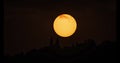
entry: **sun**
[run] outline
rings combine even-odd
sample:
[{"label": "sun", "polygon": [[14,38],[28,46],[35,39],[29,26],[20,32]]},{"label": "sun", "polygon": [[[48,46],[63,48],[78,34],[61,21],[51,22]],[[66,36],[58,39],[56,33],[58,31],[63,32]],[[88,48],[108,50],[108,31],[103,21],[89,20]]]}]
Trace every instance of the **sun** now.
[{"label": "sun", "polygon": [[53,26],[53,28],[57,35],[61,36],[62,37],[68,37],[74,34],[76,30],[77,26],[76,20],[70,15],[68,14],[62,14],[57,17],[56,18],[54,21]]}]

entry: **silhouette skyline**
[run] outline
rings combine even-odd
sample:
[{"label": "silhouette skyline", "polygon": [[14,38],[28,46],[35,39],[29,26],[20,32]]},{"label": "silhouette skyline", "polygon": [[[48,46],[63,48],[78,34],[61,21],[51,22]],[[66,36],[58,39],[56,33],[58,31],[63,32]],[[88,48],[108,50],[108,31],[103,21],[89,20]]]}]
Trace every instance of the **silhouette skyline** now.
[{"label": "silhouette skyline", "polygon": [[54,45],[52,39],[50,39],[50,45],[46,47],[39,49],[34,49],[26,53],[24,53],[22,52],[13,56],[8,56],[10,55],[4,56],[4,62],[7,63],[16,62],[14,63],[30,62],[34,63],[45,62],[71,62],[69,63],[78,62],[88,62],[86,61],[93,62],[97,62],[95,61],[102,62],[113,62],[115,63],[116,61],[116,42],[106,41],[97,46],[96,47],[95,41],[91,39],[86,40],[84,41],[88,41],[83,43],[85,44],[77,44],[77,45],[73,47],[69,47],[65,48],[67,47],[62,48],[58,47],[60,46],[59,41],[60,40],[56,39],[56,43]]}]

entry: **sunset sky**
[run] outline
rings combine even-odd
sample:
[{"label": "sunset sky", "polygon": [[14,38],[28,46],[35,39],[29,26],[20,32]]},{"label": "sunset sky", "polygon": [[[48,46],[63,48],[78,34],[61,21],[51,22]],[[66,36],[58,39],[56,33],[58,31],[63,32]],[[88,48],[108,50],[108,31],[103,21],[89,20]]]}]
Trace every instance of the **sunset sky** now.
[{"label": "sunset sky", "polygon": [[[67,46],[70,45],[71,42],[79,42],[79,43],[90,38],[91,39],[93,39],[97,42],[95,43],[100,43],[105,40],[115,41],[116,39],[116,1],[114,0],[4,0],[4,41],[4,53],[7,54],[15,54],[21,52],[26,52],[31,50],[35,48],[40,49],[38,48],[44,47],[49,45],[50,38],[52,37],[54,41],[58,38],[60,39],[61,43],[63,46]],[[60,37],[57,35],[56,34],[53,29],[53,23],[55,19],[58,15],[62,14],[65,13],[72,15],[76,20],[77,24],[77,29],[75,33],[71,37],[65,38]]]}]

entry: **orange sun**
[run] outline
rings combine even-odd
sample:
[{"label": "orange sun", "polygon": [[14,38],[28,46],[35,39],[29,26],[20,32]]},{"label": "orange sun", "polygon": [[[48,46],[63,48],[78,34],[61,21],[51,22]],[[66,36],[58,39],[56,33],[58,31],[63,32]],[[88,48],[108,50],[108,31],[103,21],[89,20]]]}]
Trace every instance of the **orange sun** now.
[{"label": "orange sun", "polygon": [[54,32],[55,30],[56,34],[62,37],[68,37],[74,34],[75,30],[76,32],[77,25],[76,21],[71,15],[67,14],[62,14],[58,16],[55,20],[53,24]]}]

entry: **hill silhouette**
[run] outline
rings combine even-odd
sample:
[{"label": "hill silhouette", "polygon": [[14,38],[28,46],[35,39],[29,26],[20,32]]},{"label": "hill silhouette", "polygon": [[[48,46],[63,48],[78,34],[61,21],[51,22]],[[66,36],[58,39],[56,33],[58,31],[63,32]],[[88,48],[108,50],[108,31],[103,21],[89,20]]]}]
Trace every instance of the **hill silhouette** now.
[{"label": "hill silhouette", "polygon": [[100,45],[96,46],[95,41],[91,39],[85,40],[85,42],[81,44],[76,44],[75,46],[69,47],[60,48],[59,41],[60,40],[56,40],[56,42],[57,43],[53,44],[53,40],[51,38],[50,43],[51,44],[47,47],[42,48],[37,50],[38,49],[34,49],[26,53],[27,54],[21,53],[14,56],[5,56],[4,58],[4,62],[7,63],[26,63],[24,62],[31,63],[38,63],[53,62],[58,63],[65,62],[69,63],[68,62],[70,63],[81,62],[96,62],[94,63],[103,62],[113,62],[115,63],[116,61],[116,42],[106,41],[102,42]]}]

